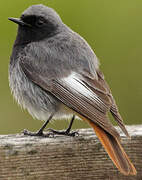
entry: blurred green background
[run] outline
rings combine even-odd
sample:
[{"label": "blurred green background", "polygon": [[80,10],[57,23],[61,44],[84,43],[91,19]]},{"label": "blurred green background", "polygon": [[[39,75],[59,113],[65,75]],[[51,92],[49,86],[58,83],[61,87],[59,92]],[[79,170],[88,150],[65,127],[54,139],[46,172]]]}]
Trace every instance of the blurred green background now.
[{"label": "blurred green background", "polygon": [[[76,31],[86,39],[97,55],[101,63],[101,68],[111,88],[122,115],[126,124],[141,124],[142,122],[141,118],[142,106],[142,85],[141,80],[142,76],[142,72],[141,68],[142,64],[142,0],[121,0],[117,1],[109,0],[45,0],[6,0],[2,0],[0,7],[0,134],[15,133],[20,132],[27,127],[30,130],[37,130],[43,123],[42,121],[34,120],[28,113],[17,106],[11,95],[8,83],[8,65],[13,43],[15,39],[17,26],[6,19],[9,17],[19,17],[21,13],[29,6],[33,4],[37,4],[41,3],[49,6],[55,9],[60,15],[63,21],[75,31]],[[68,122],[59,121],[60,122],[54,121],[50,127],[58,129],[67,128]],[[74,128],[88,127],[88,125],[81,121],[75,121]]]}]

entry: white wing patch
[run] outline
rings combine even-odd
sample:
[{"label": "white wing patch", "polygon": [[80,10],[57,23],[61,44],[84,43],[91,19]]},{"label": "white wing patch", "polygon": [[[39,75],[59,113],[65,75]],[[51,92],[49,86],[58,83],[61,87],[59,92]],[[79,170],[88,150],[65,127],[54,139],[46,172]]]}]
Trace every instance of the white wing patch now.
[{"label": "white wing patch", "polygon": [[86,96],[90,97],[91,95],[92,97],[92,93],[88,87],[80,80],[78,75],[77,74],[73,72],[72,74],[67,77],[63,79],[66,84],[69,84],[70,87],[73,87],[71,88],[78,92],[85,95]]},{"label": "white wing patch", "polygon": [[103,101],[87,86],[86,85],[81,79],[77,73],[73,72],[68,76],[69,77],[63,78],[64,83],[70,87],[72,88],[72,90],[84,96],[85,97],[86,97],[95,101],[98,106],[100,106],[100,103],[102,107],[106,109],[107,108]]}]

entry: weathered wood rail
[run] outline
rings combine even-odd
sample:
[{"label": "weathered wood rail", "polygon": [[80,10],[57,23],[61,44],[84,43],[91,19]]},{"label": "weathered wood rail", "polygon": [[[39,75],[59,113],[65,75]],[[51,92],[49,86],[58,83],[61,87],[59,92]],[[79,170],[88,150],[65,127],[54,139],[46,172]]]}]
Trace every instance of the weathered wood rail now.
[{"label": "weathered wood rail", "polygon": [[93,130],[89,129],[85,129],[79,130],[79,137],[73,137],[57,136],[49,138],[28,137],[21,134],[13,135],[0,135],[0,180],[102,180],[142,180],[142,125],[138,126],[126,126],[131,136],[131,141],[122,135],[122,143],[124,148],[134,164],[138,172],[136,176],[125,176],[119,173],[112,163],[102,146],[94,134]]}]

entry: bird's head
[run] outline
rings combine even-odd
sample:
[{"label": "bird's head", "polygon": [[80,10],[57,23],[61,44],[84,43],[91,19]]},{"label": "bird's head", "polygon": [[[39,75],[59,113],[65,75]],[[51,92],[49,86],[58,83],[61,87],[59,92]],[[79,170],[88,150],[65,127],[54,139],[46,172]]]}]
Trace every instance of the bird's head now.
[{"label": "bird's head", "polygon": [[9,18],[11,21],[19,25],[18,29],[18,33],[17,37],[18,41],[23,41],[27,42],[34,41],[38,41],[52,36],[60,31],[63,24],[60,17],[59,16],[53,9],[43,5],[34,5],[30,7],[23,12],[20,18]]}]

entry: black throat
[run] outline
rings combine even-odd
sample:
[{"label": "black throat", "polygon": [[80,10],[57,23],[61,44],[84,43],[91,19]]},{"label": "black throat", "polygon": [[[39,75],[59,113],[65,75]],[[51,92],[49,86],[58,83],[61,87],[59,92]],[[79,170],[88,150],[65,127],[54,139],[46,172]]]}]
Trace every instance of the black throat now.
[{"label": "black throat", "polygon": [[56,26],[51,25],[49,24],[48,28],[44,29],[37,29],[30,27],[32,28],[28,27],[20,26],[18,27],[18,31],[17,36],[15,41],[14,46],[18,45],[22,45],[27,44],[33,42],[35,42],[45,39],[52,37],[60,32],[60,28]]}]

